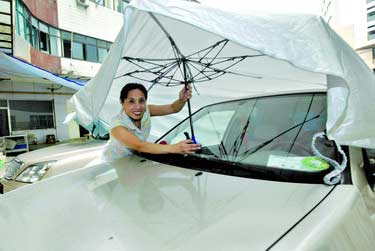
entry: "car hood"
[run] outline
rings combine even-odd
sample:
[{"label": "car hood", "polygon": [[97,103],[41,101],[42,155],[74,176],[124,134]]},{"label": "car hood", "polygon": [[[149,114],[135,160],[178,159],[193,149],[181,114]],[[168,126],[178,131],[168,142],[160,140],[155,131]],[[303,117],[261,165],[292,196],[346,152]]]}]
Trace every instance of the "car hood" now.
[{"label": "car hood", "polygon": [[101,150],[104,146],[107,141],[105,140],[92,140],[80,139],[82,140],[77,140],[70,142],[59,144],[33,151],[18,155],[17,158],[27,164],[52,160],[58,160],[75,155],[79,155],[85,153],[83,152]]},{"label": "car hood", "polygon": [[0,206],[0,225],[8,227],[0,229],[0,235],[8,241],[2,243],[6,251],[18,248],[20,250],[187,250],[264,250],[268,248],[316,206],[329,192],[332,188],[324,185],[288,183],[249,179],[197,171],[157,163],[134,156],[111,164],[104,164],[84,169],[37,183],[31,186],[7,193],[2,198],[3,202]]}]

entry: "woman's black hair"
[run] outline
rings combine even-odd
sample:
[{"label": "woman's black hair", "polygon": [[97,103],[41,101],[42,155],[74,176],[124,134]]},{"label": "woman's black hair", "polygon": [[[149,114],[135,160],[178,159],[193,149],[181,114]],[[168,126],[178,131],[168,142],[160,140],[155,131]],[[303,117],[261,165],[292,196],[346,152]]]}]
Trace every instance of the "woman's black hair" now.
[{"label": "woman's black hair", "polygon": [[120,100],[122,104],[127,97],[129,92],[130,91],[136,89],[137,89],[143,92],[144,95],[146,100],[147,100],[147,91],[145,87],[141,84],[135,83],[127,83],[122,89],[120,95]]}]

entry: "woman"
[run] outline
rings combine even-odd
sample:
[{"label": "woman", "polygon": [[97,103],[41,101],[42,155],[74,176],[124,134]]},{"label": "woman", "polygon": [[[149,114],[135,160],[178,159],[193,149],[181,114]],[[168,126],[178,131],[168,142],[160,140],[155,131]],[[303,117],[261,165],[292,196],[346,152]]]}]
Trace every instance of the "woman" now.
[{"label": "woman", "polygon": [[191,98],[191,86],[182,89],[179,94],[179,99],[168,105],[147,105],[147,91],[143,85],[135,83],[128,83],[121,89],[120,100],[122,107],[121,112],[112,119],[111,124],[110,139],[104,151],[104,160],[111,161],[126,156],[132,155],[135,151],[156,154],[179,153],[193,153],[200,148],[200,144],[193,144],[192,140],[184,140],[176,144],[164,145],[151,143],[146,141],[151,129],[151,116],[161,116],[179,112],[183,107],[187,100]]}]

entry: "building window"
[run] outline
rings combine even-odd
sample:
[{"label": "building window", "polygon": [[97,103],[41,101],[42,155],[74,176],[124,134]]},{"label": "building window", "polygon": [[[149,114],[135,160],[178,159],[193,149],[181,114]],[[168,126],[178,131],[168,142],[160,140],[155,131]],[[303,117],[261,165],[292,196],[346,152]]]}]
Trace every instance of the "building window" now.
[{"label": "building window", "polygon": [[23,5],[20,5],[18,1],[17,0],[16,8],[17,16],[16,14],[17,26],[17,31],[18,35],[24,38],[25,38],[25,25],[24,10]]},{"label": "building window", "polygon": [[98,41],[98,59],[101,64],[103,62],[105,58],[108,53],[110,46],[110,44],[104,41]]},{"label": "building window", "polygon": [[57,56],[61,56],[61,50],[60,35],[60,31],[57,29],[50,27],[49,28],[49,35],[50,49],[50,53],[53,55]]},{"label": "building window", "polygon": [[0,100],[0,108],[6,108],[7,106],[7,100]]},{"label": "building window", "polygon": [[89,61],[94,62],[98,62],[97,42],[97,40],[92,38],[87,38],[86,42],[87,42],[86,46],[85,47],[86,52],[85,50],[86,60]]},{"label": "building window", "polygon": [[369,31],[368,34],[368,40],[370,40],[375,39],[375,30],[371,31]]},{"label": "building window", "polygon": [[32,39],[31,34],[32,31],[31,18],[30,12],[26,9],[24,9],[24,29],[25,33],[24,36],[25,40],[31,43]]},{"label": "building window", "polygon": [[49,53],[49,41],[48,26],[40,22],[39,23],[39,36],[40,38],[39,43],[39,47],[41,51]]},{"label": "building window", "polygon": [[84,43],[86,39],[84,38],[86,37],[77,34],[73,34],[73,41],[72,58],[77,59],[84,60],[85,58],[85,48]]},{"label": "building window", "polygon": [[108,53],[107,49],[103,48],[98,48],[98,52],[99,62],[103,63],[105,58]]},{"label": "building window", "polygon": [[44,129],[55,128],[54,122],[53,105],[53,101],[46,101],[24,100],[9,100],[9,107],[11,118],[11,127],[12,131],[28,130],[39,129]]},{"label": "building window", "polygon": [[39,49],[39,42],[38,44],[39,38],[39,24],[38,20],[33,17],[31,17],[31,23],[32,25],[31,30],[32,36],[31,40],[31,44],[34,48]]},{"label": "building window", "polygon": [[[27,41],[35,48],[46,53],[56,56],[94,62],[103,62],[105,57],[108,53],[110,47],[112,43],[94,38],[75,33],[64,31],[51,26],[40,21],[31,15],[27,8],[21,0],[17,0],[16,5],[17,17],[16,15],[17,25],[17,33]],[[98,1],[98,4],[104,3],[104,1]],[[123,0],[121,1],[128,2]]]},{"label": "building window", "polygon": [[71,58],[71,50],[72,52],[71,39],[72,39],[71,36],[72,34],[70,32],[62,31],[61,34],[62,42],[63,52],[62,56],[66,58]]},{"label": "building window", "polygon": [[371,21],[375,20],[375,11],[373,11],[367,14],[367,18],[368,22]]}]

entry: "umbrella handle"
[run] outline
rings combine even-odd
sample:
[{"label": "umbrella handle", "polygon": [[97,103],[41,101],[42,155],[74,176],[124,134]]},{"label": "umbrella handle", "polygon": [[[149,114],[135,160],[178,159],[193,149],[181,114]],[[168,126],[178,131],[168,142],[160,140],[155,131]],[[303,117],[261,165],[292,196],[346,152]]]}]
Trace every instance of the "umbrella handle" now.
[{"label": "umbrella handle", "polygon": [[193,135],[192,138],[193,143],[196,144],[197,144],[197,142],[195,138],[195,135]]}]

